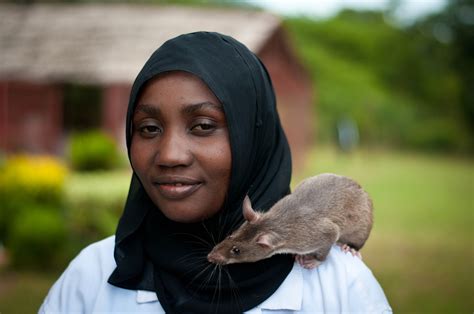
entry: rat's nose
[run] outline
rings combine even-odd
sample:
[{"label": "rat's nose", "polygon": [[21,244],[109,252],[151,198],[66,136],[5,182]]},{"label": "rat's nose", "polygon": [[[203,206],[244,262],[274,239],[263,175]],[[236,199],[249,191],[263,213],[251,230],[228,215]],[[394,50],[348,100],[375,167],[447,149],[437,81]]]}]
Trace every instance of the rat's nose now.
[{"label": "rat's nose", "polygon": [[210,262],[216,264],[221,265],[225,264],[225,260],[223,256],[221,254],[213,252],[212,252],[208,254],[207,259]]}]

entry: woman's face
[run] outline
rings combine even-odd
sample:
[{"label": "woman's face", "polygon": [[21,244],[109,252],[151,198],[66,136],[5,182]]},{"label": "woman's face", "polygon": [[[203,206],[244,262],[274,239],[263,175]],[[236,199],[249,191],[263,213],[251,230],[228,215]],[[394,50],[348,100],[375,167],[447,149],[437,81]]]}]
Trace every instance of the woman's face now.
[{"label": "woman's face", "polygon": [[138,99],[133,118],[133,132],[131,146],[131,163],[149,197],[168,219],[178,222],[196,222],[214,215],[222,208],[229,185],[231,169],[231,152],[227,124],[223,109],[217,98],[199,78],[186,72],[169,72],[154,79],[147,84]]}]

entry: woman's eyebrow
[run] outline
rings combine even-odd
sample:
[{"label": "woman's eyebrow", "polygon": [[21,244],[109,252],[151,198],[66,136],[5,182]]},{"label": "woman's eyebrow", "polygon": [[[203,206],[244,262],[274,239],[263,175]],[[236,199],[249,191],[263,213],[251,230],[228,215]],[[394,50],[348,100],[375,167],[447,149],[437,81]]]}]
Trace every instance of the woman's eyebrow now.
[{"label": "woman's eyebrow", "polygon": [[135,113],[139,112],[143,112],[144,113],[151,116],[155,116],[159,115],[161,111],[160,110],[158,107],[152,105],[146,104],[138,104],[136,108],[135,109]]},{"label": "woman's eyebrow", "polygon": [[191,114],[202,109],[206,109],[207,108],[220,111],[220,112],[224,112],[222,105],[209,102],[201,102],[203,103],[189,104],[185,105],[181,111],[187,114]]}]

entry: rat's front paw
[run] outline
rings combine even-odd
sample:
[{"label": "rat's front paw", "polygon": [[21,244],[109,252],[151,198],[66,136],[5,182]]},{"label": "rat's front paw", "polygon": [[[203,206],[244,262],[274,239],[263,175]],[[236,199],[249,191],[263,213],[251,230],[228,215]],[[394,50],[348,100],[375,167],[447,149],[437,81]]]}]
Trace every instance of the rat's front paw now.
[{"label": "rat's front paw", "polygon": [[362,261],[362,256],[360,252],[357,250],[353,248],[346,244],[337,243],[337,244],[341,249],[342,251],[346,253],[350,252],[352,255],[357,257],[361,259]]},{"label": "rat's front paw", "polygon": [[295,255],[295,259],[303,268],[308,269],[312,269],[320,265],[322,262],[316,259],[316,257],[312,255]]}]

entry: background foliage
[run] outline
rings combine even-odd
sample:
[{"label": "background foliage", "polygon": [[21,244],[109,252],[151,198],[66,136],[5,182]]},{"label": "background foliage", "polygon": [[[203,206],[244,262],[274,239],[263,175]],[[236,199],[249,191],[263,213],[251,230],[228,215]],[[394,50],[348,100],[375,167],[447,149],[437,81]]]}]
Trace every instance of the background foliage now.
[{"label": "background foliage", "polygon": [[[391,0],[385,11],[343,11],[335,17],[325,20],[305,18],[285,18],[285,24],[298,52],[309,70],[314,83],[314,91],[318,96],[314,104],[318,117],[318,140],[325,142],[336,140],[336,125],[343,120],[351,120],[357,126],[362,144],[372,146],[388,146],[430,151],[439,151],[472,154],[474,149],[474,3],[470,0],[449,0],[443,11],[423,18],[405,26],[395,13],[402,0]],[[56,2],[85,3],[93,2],[163,4],[202,6],[239,7],[255,10],[256,8],[244,1],[230,0],[98,0],[7,0],[7,2],[26,3]]]},{"label": "background foliage", "polygon": [[[375,12],[343,11],[335,17],[324,21],[302,18],[288,18],[285,23],[298,52],[310,71],[318,97],[315,104],[318,115],[318,139],[328,142],[334,139],[337,122],[348,117],[358,126],[361,142],[366,145],[387,146],[428,150],[470,153],[474,151],[473,80],[473,21],[462,20],[462,14],[468,5],[466,1],[455,0],[450,2],[445,11],[404,27],[395,25],[390,19],[390,12]],[[474,11],[472,3],[468,9]]]},{"label": "background foliage", "polygon": [[[8,251],[12,267],[24,269],[53,269],[62,266],[87,244],[113,234],[124,203],[128,188],[128,181],[124,181],[122,173],[129,177],[129,170],[117,171],[114,167],[118,153],[114,143],[99,131],[80,136],[79,154],[85,167],[77,167],[72,173],[67,167],[64,161],[55,157],[45,156],[11,155],[0,165],[0,242]],[[100,171],[105,165],[108,172]],[[87,172],[82,172],[77,169],[87,169]],[[75,138],[72,143],[77,143]]]},{"label": "background foliage", "polygon": [[50,211],[60,215],[63,206],[64,196],[64,184],[68,171],[64,164],[60,161],[52,157],[44,156],[36,156],[18,155],[6,159],[0,166],[0,242],[7,242],[11,227],[15,225],[15,220],[24,212],[28,212],[31,208],[40,206],[45,211]]},{"label": "background foliage", "polygon": [[118,166],[121,157],[115,140],[103,132],[98,130],[89,130],[87,131],[77,132],[72,135],[69,141],[69,147],[68,156],[72,168],[79,171],[86,171],[109,170]]}]

